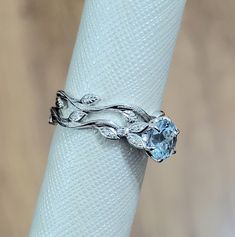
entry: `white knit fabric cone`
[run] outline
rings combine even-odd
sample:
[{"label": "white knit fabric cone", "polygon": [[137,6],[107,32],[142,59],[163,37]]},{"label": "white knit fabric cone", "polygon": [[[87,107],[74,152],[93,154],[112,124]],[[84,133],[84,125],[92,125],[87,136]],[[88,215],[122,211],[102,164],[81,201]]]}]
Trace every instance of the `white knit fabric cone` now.
[{"label": "white knit fabric cone", "polygon": [[[103,99],[101,103],[106,104],[120,103],[125,104],[137,104],[150,113],[160,109],[161,101],[174,46],[181,19],[185,0],[86,0],[78,37],[74,50],[65,90],[71,95],[78,98],[87,93],[97,94]],[[131,227],[136,209],[147,160],[145,155],[136,149],[131,149],[125,141],[113,141],[105,139],[99,134],[89,129],[79,130],[57,127],[51,147],[48,164],[40,193],[34,218],[29,237],[126,237],[130,235]]]}]

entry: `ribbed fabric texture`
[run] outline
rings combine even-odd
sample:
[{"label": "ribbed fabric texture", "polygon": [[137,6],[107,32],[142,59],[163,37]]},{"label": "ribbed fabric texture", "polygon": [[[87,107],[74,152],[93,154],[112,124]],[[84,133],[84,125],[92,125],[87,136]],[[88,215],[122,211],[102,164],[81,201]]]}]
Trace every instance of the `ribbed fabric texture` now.
[{"label": "ribbed fabric texture", "polygon": [[[66,91],[75,97],[80,97],[86,93],[94,93],[104,99],[102,103],[107,104],[119,103],[139,105],[150,113],[160,109],[161,102],[168,71],[185,1],[181,0],[86,0],[78,37],[75,46],[66,84]],[[58,127],[53,138],[47,167],[29,237],[129,237],[147,161],[146,157],[140,151],[133,149],[124,141],[113,141],[107,140],[91,130],[75,130]]]}]

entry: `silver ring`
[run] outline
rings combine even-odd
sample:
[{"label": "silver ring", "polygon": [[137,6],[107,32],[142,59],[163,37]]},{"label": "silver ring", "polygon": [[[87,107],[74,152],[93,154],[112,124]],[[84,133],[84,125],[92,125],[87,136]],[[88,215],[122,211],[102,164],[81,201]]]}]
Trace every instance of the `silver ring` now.
[{"label": "silver ring", "polygon": [[[64,127],[77,129],[86,128],[94,128],[98,130],[103,137],[110,139],[117,140],[123,138],[127,140],[129,144],[138,149],[145,151],[145,153],[155,161],[161,162],[177,152],[175,148],[179,131],[176,126],[169,117],[168,118],[162,110],[155,115],[150,115],[141,108],[133,105],[124,105],[120,104],[116,105],[100,106],[96,106],[100,99],[98,96],[91,94],[86,94],[80,99],[73,98],[63,91],[61,90],[56,93],[56,101],[55,106],[51,108],[51,114],[49,119],[49,123],[55,125],[59,124]],[[125,125],[119,125],[110,120],[104,119],[91,119],[91,116],[102,111],[107,111],[105,112],[113,111],[119,113],[125,120]]]}]

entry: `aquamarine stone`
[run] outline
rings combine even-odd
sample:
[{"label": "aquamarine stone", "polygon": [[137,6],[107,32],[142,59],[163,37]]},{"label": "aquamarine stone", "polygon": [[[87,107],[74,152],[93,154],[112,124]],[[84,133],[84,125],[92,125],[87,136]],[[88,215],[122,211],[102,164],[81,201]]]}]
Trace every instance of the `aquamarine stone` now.
[{"label": "aquamarine stone", "polygon": [[174,153],[177,140],[178,129],[177,129],[175,125],[168,117],[164,116],[163,116],[159,118],[158,118],[153,121],[153,126],[152,126],[143,132],[142,137],[146,145],[146,147],[149,151],[151,155],[152,158],[157,161],[161,161],[167,159],[171,155]]}]

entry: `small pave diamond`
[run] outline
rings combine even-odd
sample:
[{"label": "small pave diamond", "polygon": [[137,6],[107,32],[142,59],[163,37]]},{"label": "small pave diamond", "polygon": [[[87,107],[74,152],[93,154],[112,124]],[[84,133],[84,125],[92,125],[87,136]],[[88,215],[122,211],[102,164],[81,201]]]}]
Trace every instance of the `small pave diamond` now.
[{"label": "small pave diamond", "polygon": [[153,126],[145,130],[142,134],[142,139],[144,140],[146,148],[150,153],[152,158],[157,161],[161,161],[164,160],[170,156],[175,152],[175,148],[177,139],[177,136],[179,132],[175,125],[168,117],[164,116],[162,116],[152,121]]}]

